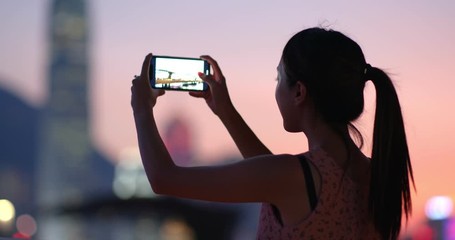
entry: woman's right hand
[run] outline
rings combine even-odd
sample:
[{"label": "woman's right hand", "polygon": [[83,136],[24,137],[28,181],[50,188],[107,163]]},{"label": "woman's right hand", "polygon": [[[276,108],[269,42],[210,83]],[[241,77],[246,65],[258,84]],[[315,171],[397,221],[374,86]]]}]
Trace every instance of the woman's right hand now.
[{"label": "woman's right hand", "polygon": [[199,73],[199,77],[208,84],[209,88],[203,92],[190,92],[190,95],[196,97],[205,99],[207,104],[214,113],[220,117],[222,117],[230,111],[233,107],[227,88],[225,78],[222,73],[217,63],[214,59],[207,55],[204,55],[200,58],[207,61],[212,67],[213,71],[213,75],[206,75],[203,73]]},{"label": "woman's right hand", "polygon": [[209,56],[201,56],[202,59],[207,60],[213,69],[213,75],[205,75],[201,73],[199,75],[203,81],[205,81],[209,86],[208,90],[201,92],[190,92],[191,96],[204,98],[211,109],[221,120],[231,136],[244,158],[254,157],[260,155],[271,154],[271,151],[261,142],[236,110],[233,105],[230,98],[226,84],[225,78],[222,73],[216,61]]}]

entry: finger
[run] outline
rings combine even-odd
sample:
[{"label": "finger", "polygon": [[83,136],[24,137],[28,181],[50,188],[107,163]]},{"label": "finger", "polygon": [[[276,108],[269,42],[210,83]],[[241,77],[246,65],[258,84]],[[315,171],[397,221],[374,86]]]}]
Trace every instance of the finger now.
[{"label": "finger", "polygon": [[138,80],[140,76],[135,75],[132,81],[132,85],[134,85]]},{"label": "finger", "polygon": [[213,58],[208,55],[203,55],[199,58],[206,60],[212,67],[214,71],[214,75],[218,77],[219,75],[219,77],[223,76],[222,73],[222,72],[218,64]]},{"label": "finger", "polygon": [[213,80],[212,76],[208,75],[203,74],[205,73],[199,72],[198,71],[198,76],[205,82],[210,85],[214,82],[214,78]]},{"label": "finger", "polygon": [[149,75],[150,61],[153,55],[150,52],[145,58],[142,66],[141,75],[141,79],[142,79],[148,83],[149,86],[150,84],[149,79]]},{"label": "finger", "polygon": [[197,98],[206,98],[206,95],[208,95],[204,92],[189,92],[189,95]]},{"label": "finger", "polygon": [[165,93],[166,92],[162,89],[156,89],[152,88],[152,90],[155,96],[156,95],[158,97],[164,95]]}]

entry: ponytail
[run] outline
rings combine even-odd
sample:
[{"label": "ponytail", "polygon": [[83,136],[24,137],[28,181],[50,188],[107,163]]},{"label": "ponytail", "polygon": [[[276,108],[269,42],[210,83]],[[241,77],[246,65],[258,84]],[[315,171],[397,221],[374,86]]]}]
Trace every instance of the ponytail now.
[{"label": "ponytail", "polygon": [[415,189],[415,186],[407,143],[404,125],[400,106],[397,94],[391,80],[387,74],[380,69],[367,65],[366,78],[373,81],[376,91],[376,107],[373,136],[373,144],[371,160],[371,172],[369,202],[370,212],[374,220],[376,229],[381,233],[383,239],[397,239],[400,232],[403,209],[407,220],[412,211],[411,196],[409,180],[411,180]]}]

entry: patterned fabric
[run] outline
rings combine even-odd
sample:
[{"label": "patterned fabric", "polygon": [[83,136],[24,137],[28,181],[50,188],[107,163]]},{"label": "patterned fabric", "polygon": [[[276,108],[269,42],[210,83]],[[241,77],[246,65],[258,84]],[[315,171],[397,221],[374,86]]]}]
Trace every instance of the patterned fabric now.
[{"label": "patterned fabric", "polygon": [[317,150],[309,152],[305,155],[310,163],[314,164],[322,178],[321,187],[316,208],[312,213],[297,224],[282,226],[273,211],[273,205],[263,202],[260,216],[257,239],[264,240],[287,239],[381,239],[374,229],[372,221],[368,219],[368,193],[363,190],[347,175],[343,175],[343,169],[338,166],[335,161],[322,150]]}]

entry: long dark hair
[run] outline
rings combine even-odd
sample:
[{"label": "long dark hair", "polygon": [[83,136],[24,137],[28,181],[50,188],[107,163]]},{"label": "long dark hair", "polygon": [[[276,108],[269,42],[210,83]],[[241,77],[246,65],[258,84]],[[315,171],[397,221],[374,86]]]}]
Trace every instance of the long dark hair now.
[{"label": "long dark hair", "polygon": [[389,76],[381,70],[366,63],[364,55],[359,45],[351,39],[337,31],[320,28],[308,28],[294,35],[288,42],[283,50],[282,59],[289,84],[293,85],[299,80],[306,86],[309,95],[314,103],[316,108],[325,121],[341,134],[340,126],[348,126],[356,136],[363,143],[362,136],[352,123],[360,116],[364,108],[364,98],[363,94],[366,80],[372,80],[376,90],[376,108],[373,137],[373,146],[371,159],[369,205],[370,213],[378,232],[382,235],[383,239],[396,239],[400,232],[403,209],[407,220],[412,211],[411,206],[410,180],[414,182],[401,109],[395,89]]}]

